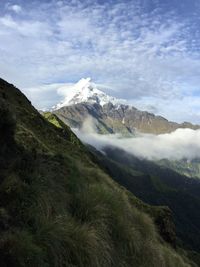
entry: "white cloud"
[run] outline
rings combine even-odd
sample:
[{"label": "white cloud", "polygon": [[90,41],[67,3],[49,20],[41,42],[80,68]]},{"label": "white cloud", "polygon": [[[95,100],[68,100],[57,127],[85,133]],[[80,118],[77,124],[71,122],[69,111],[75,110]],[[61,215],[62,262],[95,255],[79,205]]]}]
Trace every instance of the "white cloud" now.
[{"label": "white cloud", "polygon": [[16,13],[21,13],[22,11],[22,7],[16,4],[14,5],[7,5],[7,9]]},{"label": "white cloud", "polygon": [[62,94],[55,94],[56,90],[58,93],[59,88],[63,88],[61,87],[65,85],[63,84],[60,83],[56,84],[48,84],[40,86],[39,85],[35,87],[26,88],[25,90],[26,92],[26,96],[33,101],[34,104],[37,109],[45,110],[48,108],[54,107],[53,106],[53,105],[61,100],[61,98]]},{"label": "white cloud", "polygon": [[195,124],[199,124],[200,120],[200,96],[191,96],[193,95],[187,96],[188,95],[180,97],[172,99],[165,98],[167,99],[152,97],[144,97],[136,100],[130,101],[132,105],[133,105],[139,109],[148,111],[157,115],[160,115],[168,118],[168,120],[175,121],[181,123],[184,121],[190,122]]},{"label": "white cloud", "polygon": [[124,138],[117,134],[106,135],[102,135],[95,133],[95,129],[94,122],[90,119],[88,119],[81,130],[74,129],[74,131],[77,135],[82,141],[95,147],[100,150],[107,146],[113,146],[124,150],[138,157],[153,160],[167,159],[174,160],[187,159],[191,160],[200,157],[200,130],[184,129],[179,129],[169,134],[154,135],[152,134],[142,134],[138,133],[135,137],[129,138]]}]

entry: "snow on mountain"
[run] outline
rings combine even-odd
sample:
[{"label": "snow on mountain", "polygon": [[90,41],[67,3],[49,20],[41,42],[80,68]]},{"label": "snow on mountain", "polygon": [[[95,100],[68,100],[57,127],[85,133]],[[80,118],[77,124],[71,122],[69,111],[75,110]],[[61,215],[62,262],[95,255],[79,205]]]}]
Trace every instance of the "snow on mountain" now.
[{"label": "snow on mountain", "polygon": [[116,98],[110,96],[106,94],[102,91],[97,88],[96,84],[91,81],[91,78],[85,78],[87,79],[82,78],[79,82],[74,85],[66,87],[64,85],[61,89],[62,93],[63,91],[65,96],[64,100],[52,108],[53,110],[57,110],[65,106],[75,105],[76,104],[86,102],[93,103],[97,103],[101,105],[102,106],[110,102],[114,105],[125,103],[125,100],[120,100]]}]

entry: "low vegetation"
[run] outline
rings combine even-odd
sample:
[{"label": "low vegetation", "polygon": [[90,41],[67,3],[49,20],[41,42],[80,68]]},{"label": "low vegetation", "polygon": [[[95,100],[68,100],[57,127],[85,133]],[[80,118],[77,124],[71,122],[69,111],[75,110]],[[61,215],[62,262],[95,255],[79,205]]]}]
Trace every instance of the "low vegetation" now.
[{"label": "low vegetation", "polygon": [[141,267],[176,267],[196,266],[164,241],[158,232],[153,220],[139,207],[137,198],[114,182],[110,177],[93,162],[87,150],[68,128],[64,129],[54,125],[41,116],[31,105],[29,101],[15,88],[2,80],[0,80],[0,141],[1,145],[0,154],[1,159],[0,164],[0,261],[1,267],[76,267],[110,267],[126,267],[130,266]]},{"label": "low vegetation", "polygon": [[[184,248],[187,251],[191,258],[197,262],[198,266],[200,265],[200,231],[199,227],[200,223],[200,217],[199,213],[200,205],[200,183],[199,179],[193,179],[179,174],[174,171],[158,165],[151,161],[137,158],[126,152],[113,147],[108,147],[104,148],[104,155],[93,148],[89,147],[92,152],[97,155],[97,162],[114,180],[129,190],[136,196],[150,205],[168,206],[170,209],[176,229],[176,237],[174,237],[173,230],[173,226],[170,222],[170,213],[166,210],[162,210],[160,217],[160,209],[159,209],[153,213],[154,220],[159,227],[161,233],[164,239],[172,244],[176,244],[176,246]],[[145,209],[152,217],[152,206],[151,209]]]}]

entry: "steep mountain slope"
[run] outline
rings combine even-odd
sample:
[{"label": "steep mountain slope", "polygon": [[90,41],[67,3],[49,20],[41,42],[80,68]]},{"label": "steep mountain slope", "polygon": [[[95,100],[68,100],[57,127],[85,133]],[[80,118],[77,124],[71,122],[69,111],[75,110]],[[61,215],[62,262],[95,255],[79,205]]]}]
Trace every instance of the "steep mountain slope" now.
[{"label": "steep mountain slope", "polygon": [[186,122],[181,124],[171,122],[160,116],[155,116],[154,114],[138,110],[134,107],[126,104],[126,101],[116,99],[107,95],[98,89],[96,85],[89,79],[81,79],[79,82],[70,88],[62,88],[65,92],[66,96],[64,100],[53,108],[53,112],[62,120],[71,127],[81,127],[84,120],[88,117],[95,119],[97,131],[100,133],[118,133],[129,134],[138,131],[145,133],[155,133],[153,134],[168,133],[180,128],[187,128],[198,129],[200,126],[191,124]]},{"label": "steep mountain slope", "polygon": [[162,240],[156,231],[156,227],[151,218],[142,211],[146,210],[152,211],[162,208],[154,208],[144,204],[127,191],[119,186],[91,160],[91,156],[85,148],[68,127],[62,127],[61,122],[50,115],[49,119],[53,124],[56,120],[56,126],[49,122],[38,113],[22,93],[13,86],[0,79],[0,154],[1,158],[0,167],[0,265],[4,267],[27,266],[31,267],[92,266],[96,267],[101,266],[123,267],[128,266],[156,266],[171,267],[178,266],[183,267],[196,266],[185,257],[180,255]]},{"label": "steep mountain slope", "polygon": [[97,158],[103,169],[107,171],[117,182],[124,186],[138,197],[149,204],[158,205],[167,205],[172,210],[175,222],[179,245],[187,249],[195,251],[199,254],[199,258],[198,263],[200,264],[200,232],[199,228],[200,222],[200,216],[199,212],[200,206],[200,181],[197,179],[192,179],[182,176],[171,170],[161,167],[150,161],[141,160],[123,151],[113,147],[107,147],[102,150],[106,153],[106,155],[94,150],[91,146],[92,152],[97,154]]},{"label": "steep mountain slope", "polygon": [[189,160],[186,158],[179,160],[175,160],[163,159],[156,162],[158,165],[166,167],[171,169],[177,172],[182,175],[193,178],[200,178],[200,158],[196,158],[191,160]]}]

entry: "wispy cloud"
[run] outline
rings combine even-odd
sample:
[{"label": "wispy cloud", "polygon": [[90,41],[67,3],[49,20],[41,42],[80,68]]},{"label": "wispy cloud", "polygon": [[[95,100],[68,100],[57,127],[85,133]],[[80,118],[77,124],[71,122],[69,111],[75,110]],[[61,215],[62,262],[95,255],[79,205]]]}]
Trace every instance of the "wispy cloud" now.
[{"label": "wispy cloud", "polygon": [[148,111],[157,115],[160,115],[168,118],[168,120],[175,121],[180,123],[184,121],[190,122],[198,124],[200,123],[200,96],[196,95],[192,95],[188,96],[184,96],[172,99],[168,98],[165,99],[160,97],[145,97],[138,99],[137,99],[130,101],[130,103],[139,109],[142,110]]},{"label": "wispy cloud", "polygon": [[29,2],[21,1],[21,5],[11,5],[0,18],[0,70],[1,76],[21,87],[27,92],[26,88],[46,84],[61,82],[74,82],[83,77],[91,77],[98,83],[107,84],[109,88],[113,88],[115,95],[121,98],[134,99],[140,99],[144,97],[151,97],[165,99],[181,98],[184,94],[182,85],[183,81],[191,92],[199,88],[200,80],[200,60],[197,52],[199,33],[194,30],[194,20],[187,18],[181,18],[174,12],[164,11],[159,8],[159,4],[152,10],[147,10],[142,6],[141,1],[108,1],[102,4],[94,1],[85,1],[72,0],[68,1],[51,1],[47,2],[37,1]]},{"label": "wispy cloud", "polygon": [[8,4],[7,7],[7,9],[16,13],[21,13],[22,11],[22,7],[21,6],[16,4],[12,5]]}]

